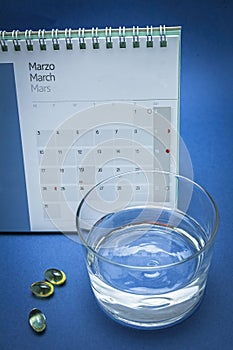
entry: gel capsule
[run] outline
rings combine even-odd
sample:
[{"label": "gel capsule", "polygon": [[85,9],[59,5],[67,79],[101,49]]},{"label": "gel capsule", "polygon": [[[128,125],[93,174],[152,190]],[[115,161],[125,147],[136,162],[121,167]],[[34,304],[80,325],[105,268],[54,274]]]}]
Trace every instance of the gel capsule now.
[{"label": "gel capsule", "polygon": [[52,293],[53,295],[54,290],[54,286],[50,283],[45,281],[38,281],[40,282],[36,282],[31,285],[30,289],[33,294],[38,297],[49,297]]},{"label": "gel capsule", "polygon": [[39,309],[35,308],[31,310],[29,314],[29,323],[31,327],[32,327],[35,332],[41,332],[45,330],[46,326],[46,318],[45,316]]},{"label": "gel capsule", "polygon": [[55,285],[60,285],[64,284],[66,280],[66,276],[64,272],[60,270],[53,268],[49,268],[51,269],[47,269],[44,274],[46,280]]}]

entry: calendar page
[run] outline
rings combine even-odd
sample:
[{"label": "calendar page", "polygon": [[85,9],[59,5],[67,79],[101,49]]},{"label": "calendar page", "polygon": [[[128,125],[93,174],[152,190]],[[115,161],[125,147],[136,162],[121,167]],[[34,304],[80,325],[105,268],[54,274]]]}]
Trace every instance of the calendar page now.
[{"label": "calendar page", "polygon": [[[153,38],[153,47],[147,47],[148,36],[140,36],[140,47],[132,46],[132,37],[124,37],[125,47],[119,47],[119,38],[113,37],[111,51],[106,47],[106,38],[98,38],[98,49],[93,49],[93,38],[85,38],[85,49],[78,48],[78,39],[72,39],[73,49],[67,50],[67,40],[59,39],[59,50],[54,50],[54,43],[51,39],[46,42],[46,50],[41,50],[41,43],[37,39],[33,44],[33,50],[29,51],[26,42],[21,42],[20,52],[9,46],[9,51],[0,53],[0,63],[12,65],[15,79],[22,144],[30,223],[31,231],[59,231],[72,232],[76,230],[75,217],[78,205],[83,197],[94,185],[111,176],[124,172],[142,169],[155,169],[176,172],[178,167],[179,86],[179,35],[166,36],[166,46],[161,47],[159,36]],[[165,184],[167,188],[167,201],[174,200],[175,190],[171,184]],[[145,191],[143,182],[137,181],[134,185],[139,196]],[[158,185],[156,199],[160,190]],[[119,185],[118,191],[122,191]]]}]

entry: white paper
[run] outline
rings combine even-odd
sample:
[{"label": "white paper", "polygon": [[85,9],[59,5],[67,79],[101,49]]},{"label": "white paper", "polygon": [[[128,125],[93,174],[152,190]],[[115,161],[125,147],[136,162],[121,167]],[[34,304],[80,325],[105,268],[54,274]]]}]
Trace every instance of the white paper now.
[{"label": "white paper", "polygon": [[13,63],[16,85],[23,153],[31,231],[75,231],[75,215],[80,200],[89,188],[104,178],[123,172],[141,168],[148,169],[154,168],[177,171],[178,145],[177,141],[179,100],[179,36],[169,36],[167,40],[167,47],[160,49],[159,38],[154,38],[154,48],[146,48],[146,38],[140,38],[140,48],[132,48],[132,38],[126,38],[127,45],[125,49],[119,48],[118,39],[113,37],[113,49],[105,49],[105,39],[100,39],[100,48],[93,50],[91,39],[86,39],[87,49],[79,50],[78,41],[73,40],[73,50],[66,49],[64,40],[60,40],[60,50],[53,50],[51,41],[47,41],[47,51],[41,51],[38,42],[34,41],[34,51],[28,51],[24,42],[21,43],[21,52],[16,52],[10,42],[8,53],[0,53],[0,63],[6,62]]}]

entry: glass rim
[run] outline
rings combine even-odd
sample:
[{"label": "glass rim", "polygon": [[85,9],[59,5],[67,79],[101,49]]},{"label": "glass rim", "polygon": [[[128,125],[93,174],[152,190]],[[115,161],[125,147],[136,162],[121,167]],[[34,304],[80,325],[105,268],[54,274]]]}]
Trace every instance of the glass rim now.
[{"label": "glass rim", "polygon": [[[81,201],[78,207],[76,214],[76,226],[78,235],[81,241],[86,248],[95,256],[102,260],[103,260],[110,264],[131,269],[152,271],[174,267],[185,263],[195,259],[209,248],[213,244],[218,230],[219,224],[219,211],[214,199],[206,189],[194,181],[182,175],[175,173],[166,171],[154,170],[136,170],[134,171],[125,172],[117,175],[111,176],[101,181],[92,187],[86,194]],[[215,214],[215,224],[210,237],[203,247],[199,250],[193,254],[186,258],[181,261],[164,265],[152,266],[145,266],[129,265],[115,262],[105,257],[100,254],[88,244],[84,238],[81,233],[79,222],[79,214],[86,199],[97,187],[111,180],[127,175],[133,174],[135,173],[154,173],[166,175],[170,175],[176,178],[185,180],[193,185],[203,192],[213,206]],[[158,205],[157,208],[162,208]],[[179,212],[184,215],[184,212]],[[156,206],[152,207],[156,208]]]}]

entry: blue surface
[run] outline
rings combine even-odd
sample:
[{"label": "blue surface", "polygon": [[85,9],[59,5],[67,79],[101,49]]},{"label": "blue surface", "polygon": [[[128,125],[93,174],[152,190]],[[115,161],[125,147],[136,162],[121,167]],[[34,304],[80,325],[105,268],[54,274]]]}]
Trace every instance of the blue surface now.
[{"label": "blue surface", "polygon": [[[232,297],[233,281],[232,229],[231,224],[233,187],[232,180],[233,163],[232,158],[233,146],[232,141],[233,119],[232,115],[233,83],[233,2],[220,0],[194,1],[143,1],[135,0],[107,2],[99,1],[51,1],[27,2],[23,0],[17,3],[5,2],[0,7],[0,29],[11,30],[16,29],[63,28],[119,26],[146,25],[182,25],[181,107],[181,135],[190,153],[193,164],[195,180],[205,187],[214,197],[219,208],[221,221],[204,301],[194,315],[182,323],[169,329],[144,332],[124,327],[110,320],[98,307],[91,292],[80,246],[62,235],[0,235],[0,262],[1,266],[0,283],[0,350],[21,349],[85,349],[92,350],[104,348],[113,349],[160,349],[212,349],[233,349],[232,321],[233,309]],[[15,173],[8,178],[15,193],[15,201],[11,201],[12,197],[5,196],[3,186],[0,190],[5,214],[17,221],[20,231],[27,223],[25,219],[25,195],[19,134],[15,126],[11,129],[10,118],[3,117],[3,92],[1,89],[0,121],[1,141],[0,162],[1,167],[0,182],[6,184],[8,177],[4,174]],[[56,288],[55,295],[48,300],[37,300],[31,294],[29,288],[31,283],[43,277],[43,271],[51,266],[63,268],[67,275],[67,283],[64,287]],[[48,324],[46,332],[41,337],[33,333],[27,322],[27,315],[32,307],[40,307],[47,314]],[[9,151],[10,157],[8,161],[3,150]],[[17,189],[10,179],[14,182],[17,177]]]}]

